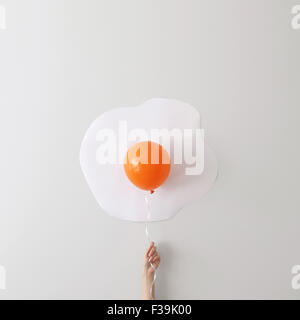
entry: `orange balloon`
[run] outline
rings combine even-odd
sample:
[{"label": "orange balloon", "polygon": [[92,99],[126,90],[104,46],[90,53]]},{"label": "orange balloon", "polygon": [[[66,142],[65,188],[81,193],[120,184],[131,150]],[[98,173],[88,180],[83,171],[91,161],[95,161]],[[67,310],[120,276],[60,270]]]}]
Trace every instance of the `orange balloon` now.
[{"label": "orange balloon", "polygon": [[128,150],[125,161],[124,166],[125,171],[127,176],[132,183],[139,188],[144,190],[148,190],[152,192],[157,188],[163,184],[167,178],[169,174],[171,165],[170,162],[170,158],[167,151],[159,144],[154,142],[148,141],[144,141],[134,145]]}]

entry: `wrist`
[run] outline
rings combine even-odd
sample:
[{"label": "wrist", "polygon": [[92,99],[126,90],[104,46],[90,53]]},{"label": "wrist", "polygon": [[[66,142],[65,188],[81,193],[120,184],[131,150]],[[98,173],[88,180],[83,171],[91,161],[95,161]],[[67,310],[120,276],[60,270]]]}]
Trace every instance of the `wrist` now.
[{"label": "wrist", "polygon": [[152,267],[146,267],[146,265],[143,269],[143,278],[152,278],[153,280],[155,271]]},{"label": "wrist", "polygon": [[143,279],[143,280],[152,281],[153,281],[154,277],[154,272],[148,270],[144,270],[142,275]]}]

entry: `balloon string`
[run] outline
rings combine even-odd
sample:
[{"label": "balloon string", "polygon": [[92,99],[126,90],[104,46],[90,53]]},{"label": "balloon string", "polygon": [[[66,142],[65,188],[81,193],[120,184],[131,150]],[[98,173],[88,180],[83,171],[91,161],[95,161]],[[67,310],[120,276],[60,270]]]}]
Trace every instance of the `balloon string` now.
[{"label": "balloon string", "polygon": [[[150,265],[154,270],[154,277],[151,286],[150,291],[150,295],[152,298],[152,294],[154,285],[157,275],[155,266],[149,260]],[[147,208],[147,221],[150,220],[151,216],[151,210],[150,212],[149,202],[147,196],[145,196],[145,200]],[[146,221],[146,226],[145,231],[147,239],[150,245],[151,242],[151,238],[148,229],[148,224]]]}]

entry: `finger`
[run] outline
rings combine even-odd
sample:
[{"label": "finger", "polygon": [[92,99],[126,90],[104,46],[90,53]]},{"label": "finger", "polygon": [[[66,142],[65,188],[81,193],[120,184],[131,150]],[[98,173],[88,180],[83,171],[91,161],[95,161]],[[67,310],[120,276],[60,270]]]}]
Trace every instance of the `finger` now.
[{"label": "finger", "polygon": [[153,262],[160,261],[160,256],[158,255],[153,258]]},{"label": "finger", "polygon": [[159,265],[160,263],[160,257],[156,257],[154,261],[152,262],[156,269]]},{"label": "finger", "polygon": [[154,242],[151,242],[149,247],[147,251],[146,250],[146,255],[144,256],[149,256],[149,254],[154,245]]},{"label": "finger", "polygon": [[159,256],[157,252],[155,254],[151,256],[149,260],[150,262],[154,261],[155,258]]},{"label": "finger", "polygon": [[155,250],[157,249],[156,246],[153,246],[150,251],[148,256],[150,257],[154,255],[157,251]]}]

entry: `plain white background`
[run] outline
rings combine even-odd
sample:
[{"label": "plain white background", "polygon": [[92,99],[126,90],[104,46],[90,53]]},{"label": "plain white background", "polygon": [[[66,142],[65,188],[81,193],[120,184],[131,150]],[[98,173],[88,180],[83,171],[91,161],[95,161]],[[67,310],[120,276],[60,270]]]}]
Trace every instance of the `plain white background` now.
[{"label": "plain white background", "polygon": [[0,169],[0,264],[5,266],[7,274],[7,289],[0,292],[0,299],[21,298],[139,299],[141,295],[141,276],[142,260],[146,245],[144,225],[121,221],[110,217],[99,208],[86,183],[80,169],[78,157],[81,140],[89,124],[104,111],[114,107],[136,105],[151,97],[164,97],[180,99],[197,107],[201,113],[206,135],[218,158],[220,173],[214,188],[202,200],[182,210],[173,220],[150,225],[151,236],[157,241],[162,260],[157,282],[157,298],[171,299],[300,298],[300,292],[291,288],[291,266],[300,264],[299,187],[300,159],[299,146],[300,32],[291,28],[291,9],[297,0],[225,0],[221,1],[161,0],[0,0],[7,10],[7,30],[0,30],[0,138],[1,146]]}]

